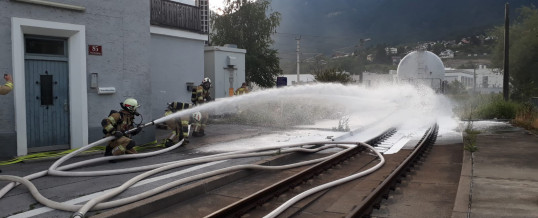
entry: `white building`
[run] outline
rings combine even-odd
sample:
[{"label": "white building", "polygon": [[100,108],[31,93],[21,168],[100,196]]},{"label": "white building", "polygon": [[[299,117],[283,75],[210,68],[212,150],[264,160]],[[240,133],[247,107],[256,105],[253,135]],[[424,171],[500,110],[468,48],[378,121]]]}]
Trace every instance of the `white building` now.
[{"label": "white building", "polygon": [[446,50],[441,52],[439,55],[440,58],[445,59],[450,58],[454,58],[454,52],[452,50],[448,49]]},{"label": "white building", "polygon": [[483,94],[496,93],[503,93],[503,76],[498,69],[491,69],[484,65],[478,65],[476,69],[447,69],[445,75],[446,81],[450,84],[452,81],[457,80],[465,86],[468,91],[472,91],[476,88],[476,92]]},{"label": "white building", "polygon": [[398,49],[393,47],[387,47],[386,46],[385,51],[387,55],[396,54],[398,53]]},{"label": "white building", "polygon": [[[372,87],[379,86],[385,84],[391,84],[396,82],[397,78],[396,71],[392,70],[387,74],[378,73],[370,72],[363,72],[362,76],[363,76],[362,84],[368,87]],[[353,80],[357,83],[360,81],[360,75],[352,75]]]}]

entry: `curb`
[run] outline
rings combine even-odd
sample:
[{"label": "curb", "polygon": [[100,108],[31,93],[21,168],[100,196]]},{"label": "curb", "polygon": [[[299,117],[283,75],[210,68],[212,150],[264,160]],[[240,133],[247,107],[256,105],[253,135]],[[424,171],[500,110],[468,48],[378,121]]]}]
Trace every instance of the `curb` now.
[{"label": "curb", "polygon": [[459,182],[453,210],[451,217],[454,218],[464,218],[468,217],[468,214],[470,210],[471,203],[470,199],[472,176],[472,153],[466,150],[464,150],[462,165],[461,174]]}]

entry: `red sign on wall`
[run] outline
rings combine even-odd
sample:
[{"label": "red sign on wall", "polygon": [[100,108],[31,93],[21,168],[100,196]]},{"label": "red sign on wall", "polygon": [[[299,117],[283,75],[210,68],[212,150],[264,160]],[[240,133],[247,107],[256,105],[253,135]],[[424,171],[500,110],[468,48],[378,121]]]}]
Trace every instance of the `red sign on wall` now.
[{"label": "red sign on wall", "polygon": [[91,55],[102,55],[102,46],[98,45],[88,45],[88,53]]}]

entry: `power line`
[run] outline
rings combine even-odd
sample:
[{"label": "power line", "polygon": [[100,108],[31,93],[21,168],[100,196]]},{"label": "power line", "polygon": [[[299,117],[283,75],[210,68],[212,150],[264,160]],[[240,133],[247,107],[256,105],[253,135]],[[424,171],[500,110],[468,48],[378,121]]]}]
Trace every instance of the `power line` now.
[{"label": "power line", "polygon": [[[336,36],[318,35],[311,35],[307,34],[291,33],[281,32],[277,32],[274,34],[285,35],[287,35],[291,37],[295,37],[300,35],[306,37],[318,38],[333,39],[353,39],[358,40],[362,37],[358,36]],[[283,37],[285,36],[281,36]]]}]

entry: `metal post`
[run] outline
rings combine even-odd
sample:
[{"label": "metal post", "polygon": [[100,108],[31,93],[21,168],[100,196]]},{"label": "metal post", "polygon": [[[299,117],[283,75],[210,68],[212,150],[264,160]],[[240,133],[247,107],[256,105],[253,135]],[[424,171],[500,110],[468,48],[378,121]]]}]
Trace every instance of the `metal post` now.
[{"label": "metal post", "polygon": [[473,94],[476,94],[476,65],[474,65],[473,74]]},{"label": "metal post", "polygon": [[507,2],[505,5],[505,22],[504,43],[504,70],[503,68],[504,73],[503,78],[503,96],[505,101],[509,101],[509,48],[509,5]]},{"label": "metal post", "polygon": [[229,89],[229,96],[233,96],[234,94],[233,90],[234,90],[233,84],[234,78],[233,72],[234,72],[233,68],[230,68],[229,71],[229,84],[230,82]]},{"label": "metal post", "polygon": [[296,52],[297,58],[296,63],[297,61],[297,84],[299,84],[300,80],[300,54],[299,56],[300,52],[300,42],[301,36],[300,36],[296,38],[297,42],[297,47]]}]

